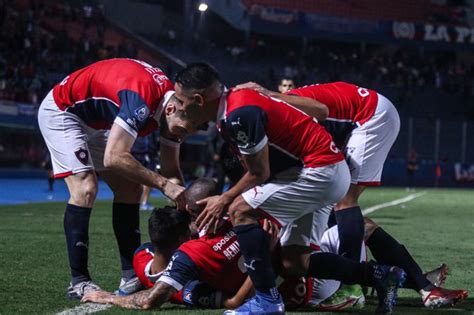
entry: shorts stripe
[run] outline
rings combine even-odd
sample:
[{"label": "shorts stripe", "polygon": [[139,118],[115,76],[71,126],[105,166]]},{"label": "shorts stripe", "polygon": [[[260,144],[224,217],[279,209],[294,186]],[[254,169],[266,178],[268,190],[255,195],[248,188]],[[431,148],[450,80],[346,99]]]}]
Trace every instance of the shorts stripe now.
[{"label": "shorts stripe", "polygon": [[54,178],[57,179],[64,178],[69,176],[73,174],[73,172],[71,171],[67,171],[69,172],[59,173],[54,175]]},{"label": "shorts stripe", "polygon": [[357,182],[357,185],[366,186],[380,186],[381,184],[381,182],[379,181],[375,181],[371,182]]}]

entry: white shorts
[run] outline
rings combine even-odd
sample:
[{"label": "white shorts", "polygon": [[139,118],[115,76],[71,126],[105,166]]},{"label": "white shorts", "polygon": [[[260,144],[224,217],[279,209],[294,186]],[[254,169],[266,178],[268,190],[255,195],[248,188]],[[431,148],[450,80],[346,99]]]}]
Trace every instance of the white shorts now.
[{"label": "white shorts", "polygon": [[[252,188],[242,194],[245,201],[253,208],[262,211],[264,215],[282,225],[280,241],[282,245],[298,245],[309,246],[312,231],[319,231],[321,236],[325,229],[332,205],[344,197],[348,190],[350,183],[350,174],[346,163],[342,161],[335,164],[316,168],[292,168],[276,175],[274,180],[266,184]],[[318,226],[313,227],[313,215],[317,218]]]},{"label": "white shorts", "polygon": [[74,174],[86,171],[95,170],[99,171],[104,169],[103,161],[109,130],[96,130],[89,127],[77,116],[71,113],[60,110],[54,101],[52,91],[50,91],[41,104],[38,113],[38,121],[40,129],[50,153],[55,178],[62,178]]},{"label": "white shorts", "polygon": [[[314,279],[313,277],[312,289],[310,298],[309,303],[314,304],[318,304],[328,298],[338,290],[340,285],[340,281],[334,280],[328,280]],[[323,235],[320,240],[320,252],[338,254],[339,244],[339,238],[337,225],[325,231]],[[361,261],[367,261],[367,256],[366,249],[364,244],[362,244],[361,251]]]},{"label": "white shorts", "polygon": [[386,98],[382,95],[378,94],[378,103],[373,117],[363,125],[358,127],[353,130],[345,145],[344,152],[351,174],[351,183],[366,186],[375,186],[380,185],[382,172],[384,163],[392,146],[396,139],[400,128],[400,121],[398,113],[393,104]]}]

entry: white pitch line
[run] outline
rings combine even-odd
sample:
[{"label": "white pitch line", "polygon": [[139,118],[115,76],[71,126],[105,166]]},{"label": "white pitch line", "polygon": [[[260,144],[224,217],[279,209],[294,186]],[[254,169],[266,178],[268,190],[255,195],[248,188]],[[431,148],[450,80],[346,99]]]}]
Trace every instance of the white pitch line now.
[{"label": "white pitch line", "polygon": [[361,214],[365,215],[369,214],[383,208],[394,206],[396,205],[405,203],[422,196],[426,194],[426,191],[423,191],[423,192],[412,194],[402,198],[396,199],[392,201],[380,204],[367,208],[361,212],[363,213]]},{"label": "white pitch line", "polygon": [[58,315],[73,315],[88,314],[103,311],[108,309],[112,307],[112,305],[107,304],[89,303],[85,303],[87,304],[82,304],[73,308],[67,309],[58,313],[55,314]]}]

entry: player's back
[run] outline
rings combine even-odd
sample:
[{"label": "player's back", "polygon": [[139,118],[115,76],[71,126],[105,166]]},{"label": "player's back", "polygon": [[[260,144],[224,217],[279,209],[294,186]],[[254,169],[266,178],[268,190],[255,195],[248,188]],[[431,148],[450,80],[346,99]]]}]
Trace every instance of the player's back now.
[{"label": "player's back", "polygon": [[[118,93],[123,90],[130,90],[158,103],[164,93],[172,88],[170,81],[159,68],[155,68],[144,62],[132,59],[120,58],[115,58],[97,62],[76,71],[68,76],[61,82],[55,86],[53,92],[56,103],[61,107],[65,108],[92,98],[97,99],[107,99],[120,106],[120,101]],[[151,107],[158,104],[147,104]]]},{"label": "player's back", "polygon": [[188,241],[180,246],[179,250],[187,254],[196,265],[200,272],[200,280],[205,282],[215,289],[227,292],[235,292],[241,287],[247,276],[236,235],[233,231],[230,222],[226,222],[224,226],[215,234],[208,234],[196,239]]},{"label": "player's back", "polygon": [[[329,165],[343,160],[343,156],[338,151],[334,144],[330,135],[312,118],[287,103],[265,96],[253,90],[244,89],[236,91],[230,91],[227,97],[226,123],[228,131],[233,134],[240,149],[257,144],[253,142],[259,141],[259,135],[254,133],[264,132],[268,139],[268,143],[303,161],[306,167],[317,167]],[[255,117],[259,117],[259,121],[254,124],[262,124],[264,128],[245,126],[248,121],[255,121]]]},{"label": "player's back", "polygon": [[375,91],[357,86],[346,82],[339,81],[330,83],[309,85],[296,89],[290,90],[287,94],[303,96],[315,99],[328,106],[329,112],[328,119],[332,119],[347,120],[361,125],[367,121],[374,114],[378,99],[378,95]]}]

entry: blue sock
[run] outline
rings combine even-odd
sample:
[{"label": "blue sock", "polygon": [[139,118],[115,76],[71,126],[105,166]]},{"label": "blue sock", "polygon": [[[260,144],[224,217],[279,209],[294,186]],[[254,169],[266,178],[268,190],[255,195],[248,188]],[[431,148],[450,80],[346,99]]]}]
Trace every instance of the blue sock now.
[{"label": "blue sock", "polygon": [[240,246],[242,254],[245,260],[245,264],[248,273],[251,278],[255,288],[259,294],[267,298],[275,300],[279,299],[279,295],[276,289],[275,277],[272,266],[269,239],[267,235],[263,230],[261,226],[257,224],[248,224],[246,225],[242,225],[234,226],[234,232],[236,233]]},{"label": "blue sock", "polygon": [[407,274],[407,280],[405,287],[414,289],[418,291],[422,289],[429,288],[431,284],[423,274],[422,270],[407,250],[407,249],[379,226],[371,235],[366,244],[369,248],[375,260],[379,263],[389,265],[397,266],[405,270]]},{"label": "blue sock", "polygon": [[337,223],[340,242],[339,249],[339,254],[347,258],[352,259],[358,262],[360,261],[361,248],[364,235],[364,220],[359,206],[335,211],[335,215]]},{"label": "blue sock", "polygon": [[358,284],[370,286],[373,284],[373,280],[374,269],[372,264],[363,262],[360,263],[336,254],[319,252],[311,255],[307,275],[309,277],[314,277],[320,279],[332,279],[340,281],[347,284]]},{"label": "blue sock", "polygon": [[139,204],[113,203],[113,227],[119,249],[123,277],[128,278],[131,276],[130,271],[133,270],[133,256],[136,249],[141,245],[140,230]]},{"label": "blue sock", "polygon": [[92,209],[69,204],[67,205],[64,217],[64,230],[66,238],[69,262],[72,278],[72,284],[74,285],[80,282],[91,280],[87,267],[88,261],[88,253],[89,239],[88,234],[90,214]]}]

